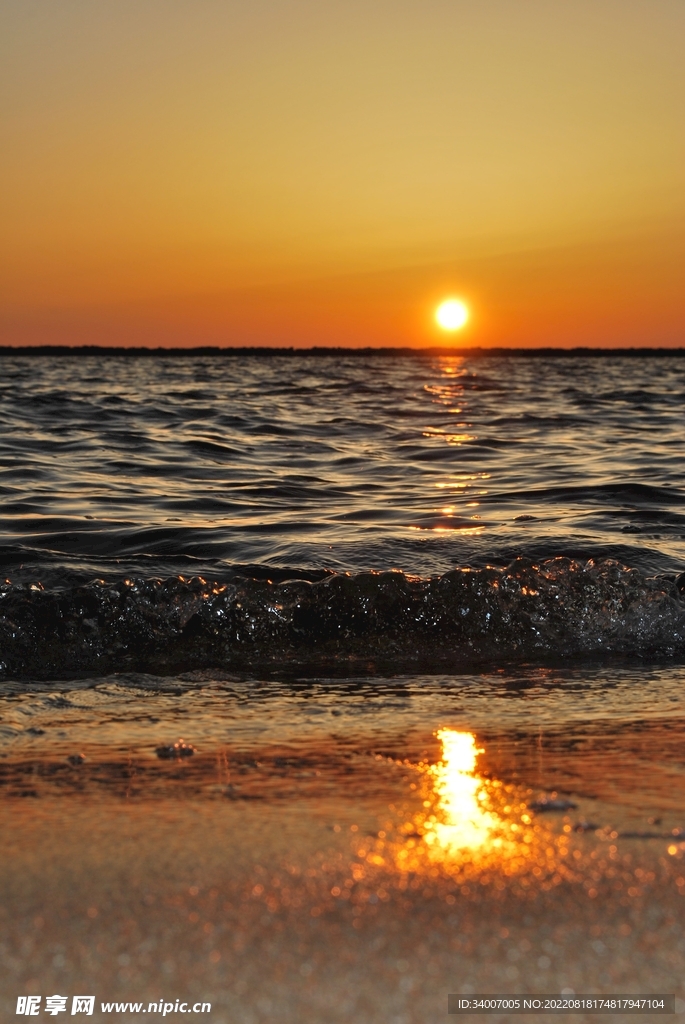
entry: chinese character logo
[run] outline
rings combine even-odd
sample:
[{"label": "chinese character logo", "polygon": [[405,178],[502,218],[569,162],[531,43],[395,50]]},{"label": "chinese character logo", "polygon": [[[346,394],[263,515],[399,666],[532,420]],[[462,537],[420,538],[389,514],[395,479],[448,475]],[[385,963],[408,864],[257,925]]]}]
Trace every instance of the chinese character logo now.
[{"label": "chinese character logo", "polygon": [[16,1010],[17,1014],[24,1014],[28,1017],[38,1017],[38,1012],[40,1009],[40,995],[20,995],[16,1001]]},{"label": "chinese character logo", "polygon": [[67,998],[69,997],[56,995],[46,997],[46,1003],[45,1008],[46,1012],[54,1016],[61,1012],[66,1012]]},{"label": "chinese character logo", "polygon": [[95,996],[74,996],[72,1002],[72,1007],[71,1014],[82,1013],[89,1015],[93,1015]]},{"label": "chinese character logo", "polygon": [[20,996],[17,1000],[16,1014],[37,1016],[39,1012],[41,1000],[41,996]]}]

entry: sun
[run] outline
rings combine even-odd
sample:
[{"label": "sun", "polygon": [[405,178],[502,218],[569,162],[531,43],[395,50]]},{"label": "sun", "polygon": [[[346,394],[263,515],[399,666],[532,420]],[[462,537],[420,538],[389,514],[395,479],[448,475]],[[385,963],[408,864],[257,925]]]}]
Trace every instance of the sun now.
[{"label": "sun", "polygon": [[469,311],[467,306],[462,300],[454,298],[449,298],[440,303],[435,312],[435,318],[439,326],[446,331],[455,331],[461,329],[466,323],[469,317]]}]

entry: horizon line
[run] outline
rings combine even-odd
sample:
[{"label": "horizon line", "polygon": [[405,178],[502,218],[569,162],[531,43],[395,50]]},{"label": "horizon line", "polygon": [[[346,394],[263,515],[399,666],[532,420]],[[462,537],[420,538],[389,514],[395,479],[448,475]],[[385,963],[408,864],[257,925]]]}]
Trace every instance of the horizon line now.
[{"label": "horizon line", "polygon": [[256,356],[265,358],[310,356],[327,357],[338,355],[355,356],[464,356],[487,358],[502,356],[529,357],[654,357],[685,356],[685,346],[673,347],[658,346],[606,347],[576,346],[568,348],[547,346],[543,347],[470,346],[466,347],[427,346],[421,347],[401,346],[367,346],[359,347],[337,346],[314,346],[299,348],[291,346],[195,346],[164,347],[134,346],[109,346],[91,344],[71,346],[67,345],[0,346],[0,358],[11,356],[75,356],[162,357],[215,356],[225,357]]}]

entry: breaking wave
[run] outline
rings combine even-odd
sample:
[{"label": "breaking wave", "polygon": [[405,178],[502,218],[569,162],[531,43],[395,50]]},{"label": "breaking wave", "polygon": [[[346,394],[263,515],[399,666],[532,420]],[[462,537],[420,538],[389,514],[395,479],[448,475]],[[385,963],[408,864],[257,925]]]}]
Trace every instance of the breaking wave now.
[{"label": "breaking wave", "polygon": [[223,584],[195,578],[96,580],[84,586],[47,590],[40,585],[5,583],[0,589],[0,671],[5,678],[64,678],[127,671],[167,674],[211,668],[240,672],[358,668],[361,661],[367,674],[377,668],[413,664],[458,665],[506,660],[609,656],[671,658],[685,655],[685,575],[648,577],[613,560],[579,561],[559,556],[539,563],[520,557],[505,568],[457,569],[435,578],[419,579],[396,571],[330,575],[314,583],[297,578],[281,582],[239,577]]}]

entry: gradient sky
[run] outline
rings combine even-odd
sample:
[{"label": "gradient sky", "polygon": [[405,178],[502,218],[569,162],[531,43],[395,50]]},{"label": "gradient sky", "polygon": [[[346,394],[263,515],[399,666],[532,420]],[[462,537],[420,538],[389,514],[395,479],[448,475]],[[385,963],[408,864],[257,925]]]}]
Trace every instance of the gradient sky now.
[{"label": "gradient sky", "polygon": [[[683,0],[120,0],[1,0],[0,7],[0,84],[2,100],[0,343],[9,344],[433,345],[685,345],[685,81]],[[435,304],[449,293],[466,299],[473,318],[458,337],[441,335],[432,318]]]}]

